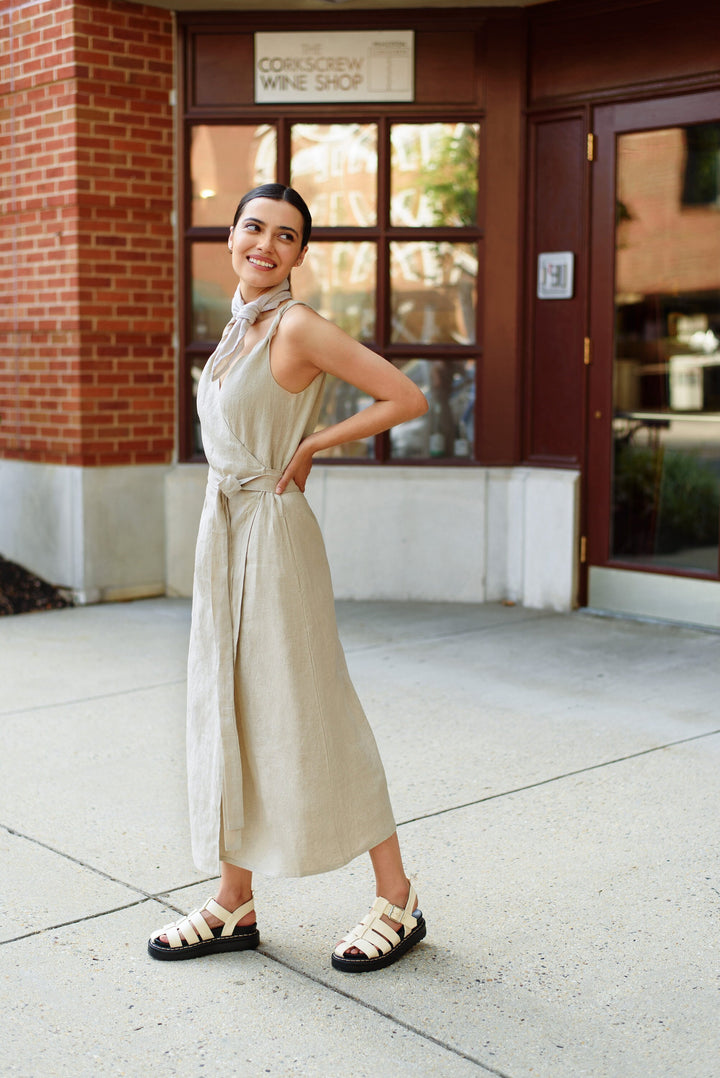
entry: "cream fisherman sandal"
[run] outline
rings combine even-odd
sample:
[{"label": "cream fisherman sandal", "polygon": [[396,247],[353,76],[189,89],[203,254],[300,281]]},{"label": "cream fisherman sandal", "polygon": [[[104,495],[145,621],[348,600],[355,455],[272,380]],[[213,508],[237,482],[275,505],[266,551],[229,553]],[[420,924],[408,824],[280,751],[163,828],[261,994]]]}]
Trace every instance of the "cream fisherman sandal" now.
[{"label": "cream fisherman sandal", "polygon": [[[410,884],[408,900],[404,908],[393,905],[381,896],[377,898],[366,917],[348,933],[335,949],[331,960],[334,968],[348,972],[357,972],[380,969],[390,965],[426,936],[426,924],[419,909],[413,910],[417,897],[415,890]],[[401,925],[399,933],[381,919],[384,915]],[[345,953],[353,947],[361,951],[361,955],[349,955]]]},{"label": "cream fisherman sandal", "polygon": [[[231,913],[219,905],[212,897],[206,903],[186,916],[161,928],[150,937],[147,950],[152,957],[162,960],[180,960],[189,959],[212,953],[249,949],[257,947],[259,942],[259,933],[255,924],[241,926],[237,923],[255,908],[253,898]],[[211,928],[202,914],[205,910],[223,922],[221,926]],[[167,936],[167,943],[161,943],[159,936]]]}]

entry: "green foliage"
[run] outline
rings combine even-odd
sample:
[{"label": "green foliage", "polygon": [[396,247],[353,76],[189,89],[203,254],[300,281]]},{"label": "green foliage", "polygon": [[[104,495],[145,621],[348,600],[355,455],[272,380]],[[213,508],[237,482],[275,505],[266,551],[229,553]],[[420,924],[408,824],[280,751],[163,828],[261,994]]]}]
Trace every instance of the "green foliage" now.
[{"label": "green foliage", "polygon": [[436,225],[474,225],[477,220],[478,164],[478,141],[476,128],[472,125],[463,125],[459,133],[447,136],[438,143],[436,160],[432,166],[421,173],[419,179],[425,188],[434,213]]},{"label": "green foliage", "polygon": [[665,449],[637,448],[623,441],[616,444],[614,487],[614,526],[613,547],[615,555],[630,554],[665,554],[688,548],[717,545],[720,511],[720,485],[716,473],[697,453]]}]

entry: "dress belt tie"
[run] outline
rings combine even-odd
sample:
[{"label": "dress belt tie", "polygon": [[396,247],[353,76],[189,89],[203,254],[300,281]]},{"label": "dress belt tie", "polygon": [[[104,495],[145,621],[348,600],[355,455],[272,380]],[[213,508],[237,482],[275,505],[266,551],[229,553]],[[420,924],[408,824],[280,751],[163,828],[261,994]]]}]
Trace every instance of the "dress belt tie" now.
[{"label": "dress belt tie", "polygon": [[[274,493],[278,482],[283,473],[279,471],[267,471],[243,478],[231,475],[222,475],[210,467],[208,474],[208,489],[215,493],[220,492],[229,498],[244,491]],[[300,490],[292,479],[286,489],[286,493]]]},{"label": "dress belt tie", "polygon": [[[234,551],[232,566],[230,560],[232,520],[229,500],[246,493],[274,493],[282,472],[270,470],[245,477],[221,474],[210,467],[208,474],[208,495],[212,496],[213,516],[213,562],[218,568],[218,577],[211,586],[211,602],[215,650],[215,679],[218,723],[222,754],[222,811],[226,846],[240,845],[239,837],[231,834],[241,830],[244,823],[241,758],[235,709],[235,662],[240,625],[246,561],[252,523],[244,531],[244,548]],[[237,619],[234,625],[231,582],[233,565],[235,570],[235,585],[240,594],[235,599]],[[286,493],[300,490],[292,479],[286,489]],[[258,499],[258,510],[263,499]]]}]

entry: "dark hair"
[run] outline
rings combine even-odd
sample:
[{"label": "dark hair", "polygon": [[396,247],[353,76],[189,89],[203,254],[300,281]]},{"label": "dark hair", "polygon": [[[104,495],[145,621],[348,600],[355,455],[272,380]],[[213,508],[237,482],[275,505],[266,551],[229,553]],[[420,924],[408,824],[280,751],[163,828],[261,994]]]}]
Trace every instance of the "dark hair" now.
[{"label": "dark hair", "polygon": [[236,225],[246,205],[252,200],[258,198],[265,198],[277,201],[284,201],[289,203],[299,211],[303,219],[303,228],[301,245],[303,249],[309,242],[312,225],[312,218],[307,205],[298,192],[291,187],[285,186],[279,183],[265,183],[253,189],[243,196],[237,208],[232,226]]}]

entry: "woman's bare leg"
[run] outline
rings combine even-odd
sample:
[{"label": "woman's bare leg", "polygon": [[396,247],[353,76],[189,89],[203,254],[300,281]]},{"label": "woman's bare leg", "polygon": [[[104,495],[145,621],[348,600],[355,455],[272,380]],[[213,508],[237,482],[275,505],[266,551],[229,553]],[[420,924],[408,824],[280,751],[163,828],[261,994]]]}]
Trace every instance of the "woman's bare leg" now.
[{"label": "woman's bare leg", "polygon": [[[248,870],[226,862],[221,862],[221,872],[220,885],[216,897],[218,904],[231,913],[252,898],[252,872]],[[240,920],[238,924],[244,926],[255,922],[255,913],[252,911]],[[214,927],[222,922],[208,914],[206,918],[209,924]]]},{"label": "woman's bare leg", "polygon": [[[404,869],[397,832],[394,832],[390,837],[369,850],[376,881],[376,896],[381,896],[394,905],[404,907],[408,899],[410,884]],[[400,928],[399,923],[383,916],[383,920],[396,931]],[[344,953],[348,955],[361,955],[359,948],[349,947]]]},{"label": "woman's bare leg", "polygon": [[[221,878],[220,885],[216,898],[219,905],[229,912],[233,912],[252,897],[252,872],[225,862],[221,862]],[[219,926],[223,923],[208,911],[204,911],[202,915],[211,929]],[[245,926],[254,924],[256,920],[255,912],[252,911],[239,920],[238,925]],[[167,943],[167,935],[162,935],[157,938],[163,943]]]},{"label": "woman's bare leg", "polygon": [[394,905],[404,907],[407,902],[410,884],[404,869],[397,832],[394,832],[390,837],[369,851],[376,882],[376,895],[383,897]]}]

